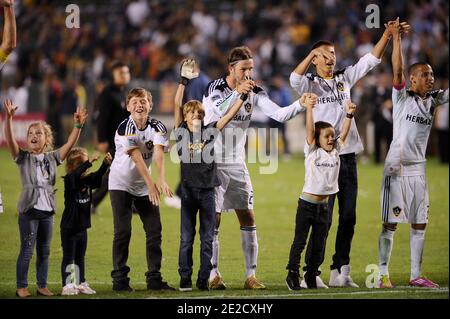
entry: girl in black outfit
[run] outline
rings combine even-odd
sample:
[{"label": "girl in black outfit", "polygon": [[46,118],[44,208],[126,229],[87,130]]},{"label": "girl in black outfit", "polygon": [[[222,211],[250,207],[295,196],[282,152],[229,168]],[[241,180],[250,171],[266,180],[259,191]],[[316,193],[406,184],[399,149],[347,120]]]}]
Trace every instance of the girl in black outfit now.
[{"label": "girl in black outfit", "polygon": [[100,187],[101,183],[102,177],[107,171],[112,160],[110,153],[107,153],[101,166],[95,173],[89,173],[88,171],[93,162],[97,160],[99,156],[94,156],[89,160],[87,149],[81,148],[73,148],[68,155],[66,162],[66,174],[64,177],[64,189],[65,207],[61,221],[61,239],[63,254],[63,258],[61,266],[62,282],[63,289],[61,295],[75,295],[79,293],[88,294],[95,294],[94,290],[90,288],[84,277],[85,273],[84,260],[87,244],[87,228],[91,228],[90,208],[93,189]]}]

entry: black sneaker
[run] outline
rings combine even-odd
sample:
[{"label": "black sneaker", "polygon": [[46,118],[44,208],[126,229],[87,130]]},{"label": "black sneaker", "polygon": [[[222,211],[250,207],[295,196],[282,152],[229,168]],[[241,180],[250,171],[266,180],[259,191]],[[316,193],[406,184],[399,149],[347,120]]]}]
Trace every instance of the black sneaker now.
[{"label": "black sneaker", "polygon": [[208,278],[204,279],[200,278],[198,278],[196,282],[196,287],[200,290],[205,291],[209,291],[208,280]]},{"label": "black sneaker", "polygon": [[317,289],[316,273],[314,272],[308,271],[310,272],[305,272],[304,278],[307,286],[307,288],[312,289]]},{"label": "black sneaker", "polygon": [[181,277],[180,282],[179,291],[185,292],[189,291],[192,291],[192,282],[191,278],[185,278]]},{"label": "black sneaker", "polygon": [[301,289],[300,284],[300,276],[299,271],[291,270],[289,270],[285,281],[287,286],[290,291],[296,290],[300,290]]},{"label": "black sneaker", "polygon": [[113,285],[112,290],[118,292],[128,292],[130,293],[134,291],[134,290],[129,284],[129,280],[125,280],[127,281],[123,281],[113,282]]},{"label": "black sneaker", "polygon": [[158,279],[160,280],[149,280],[147,283],[147,289],[150,290],[160,291],[162,290],[175,291],[176,289],[168,285],[167,282],[162,281],[162,279]]}]

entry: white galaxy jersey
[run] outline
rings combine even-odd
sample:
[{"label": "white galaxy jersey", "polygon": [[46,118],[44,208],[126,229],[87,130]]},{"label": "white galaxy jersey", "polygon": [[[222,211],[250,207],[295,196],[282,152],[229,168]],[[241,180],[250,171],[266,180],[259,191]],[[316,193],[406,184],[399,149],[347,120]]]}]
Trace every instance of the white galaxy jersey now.
[{"label": "white galaxy jersey", "polygon": [[[317,75],[309,73],[302,75],[292,72],[290,76],[290,83],[293,89],[297,91],[300,95],[306,92],[310,92],[318,95],[318,101],[313,110],[314,118],[314,122],[321,121],[330,123],[336,131],[336,135],[340,134],[346,115],[345,103],[351,99],[351,88],[364,76],[373,68],[382,61],[370,53],[362,56],[357,63],[342,70],[334,73],[332,79],[325,79]],[[345,146],[341,149],[340,154],[357,153],[363,151],[363,145],[357,130],[356,124],[354,119],[352,119],[351,127],[346,140]]]},{"label": "white galaxy jersey", "polygon": [[[258,107],[269,117],[280,122],[284,122],[292,118],[303,110],[298,100],[286,107],[281,107],[271,100],[265,90],[256,86],[235,116],[227,125],[216,140],[214,147],[216,162],[219,167],[223,165],[232,165],[241,166],[245,164],[245,147],[247,132],[251,119],[253,108]],[[203,105],[205,109],[205,117],[204,121],[206,125],[214,121],[218,121],[231,107],[241,96],[236,90],[232,90],[228,85],[225,78],[220,78],[209,83],[203,98]]]},{"label": "white galaxy jersey", "polygon": [[406,82],[402,85],[394,86],[392,91],[393,113],[393,138],[385,162],[385,172],[389,175],[401,175],[406,176],[421,175],[425,174],[426,148],[432,125],[435,107],[449,102],[449,90],[438,90],[430,92],[424,100],[412,92],[406,89]]},{"label": "white galaxy jersey", "polygon": [[139,130],[131,116],[130,116],[119,125],[115,135],[115,143],[116,151],[114,159],[111,165],[109,177],[109,190],[119,190],[126,191],[135,196],[144,196],[148,195],[148,190],[144,180],[139,173],[134,162],[129,155],[129,151],[136,148],[139,148],[146,164],[150,168],[154,149],[154,145],[163,145],[166,152],[169,144],[166,128],[163,123],[158,120],[149,118],[145,129]]},{"label": "white galaxy jersey", "polygon": [[318,147],[314,144],[309,145],[305,141],[305,183],[302,192],[317,195],[329,195],[337,193],[339,191],[338,182],[340,163],[339,151],[342,145],[340,139],[336,139],[335,146],[331,152],[327,152],[323,148]]}]

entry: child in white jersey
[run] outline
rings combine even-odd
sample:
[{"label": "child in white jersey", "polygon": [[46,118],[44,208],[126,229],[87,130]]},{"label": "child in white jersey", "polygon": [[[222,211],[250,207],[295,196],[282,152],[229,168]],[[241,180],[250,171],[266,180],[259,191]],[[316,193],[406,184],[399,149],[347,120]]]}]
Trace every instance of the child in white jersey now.
[{"label": "child in white jersey", "polygon": [[[289,290],[298,290],[302,288],[317,288],[316,276],[320,276],[319,267],[323,258],[325,244],[328,233],[328,197],[338,192],[338,179],[340,162],[339,151],[341,144],[344,144],[349,131],[356,106],[349,100],[347,104],[347,113],[340,136],[335,139],[335,130],[330,123],[319,121],[314,124],[313,109],[317,102],[317,95],[310,93],[304,93],[301,98],[301,103],[306,109],[307,148],[305,154],[305,183],[298,204],[296,219],[295,235],[290,252],[286,282]],[[300,262],[300,256],[306,244],[310,228],[312,228],[311,238],[312,242],[312,253],[306,268],[304,279],[300,285],[300,276],[299,272]],[[323,283],[320,287],[326,287]]]}]

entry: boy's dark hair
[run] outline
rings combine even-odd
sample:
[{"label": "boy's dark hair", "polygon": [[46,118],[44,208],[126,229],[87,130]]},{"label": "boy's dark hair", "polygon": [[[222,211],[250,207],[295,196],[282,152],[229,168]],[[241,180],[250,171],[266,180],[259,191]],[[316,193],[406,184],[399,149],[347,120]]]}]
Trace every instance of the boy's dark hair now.
[{"label": "boy's dark hair", "polygon": [[235,64],[236,63],[242,60],[246,60],[254,58],[252,56],[251,50],[246,46],[239,46],[241,47],[236,47],[232,49],[229,53],[228,58],[227,60],[229,65]]},{"label": "boy's dark hair", "polygon": [[415,73],[417,69],[418,68],[422,66],[425,66],[430,65],[428,63],[424,62],[416,62],[409,66],[408,70],[408,74],[411,75]]},{"label": "boy's dark hair", "polygon": [[148,101],[150,105],[150,108],[152,108],[153,104],[152,100],[152,96],[150,92],[144,88],[140,87],[136,87],[138,88],[134,88],[129,91],[126,98],[126,103],[127,107],[130,101],[133,97],[146,98]]},{"label": "boy's dark hair", "polygon": [[129,66],[121,61],[114,61],[111,66],[111,71],[113,71],[118,68],[127,67]]},{"label": "boy's dark hair", "polygon": [[314,138],[316,146],[319,147],[320,147],[319,139],[321,130],[328,128],[333,128],[333,127],[330,123],[322,121],[319,121],[314,124],[315,126]]},{"label": "boy's dark hair", "polygon": [[332,42],[325,40],[320,40],[318,41],[312,45],[311,50],[311,51],[321,46],[333,46],[334,48],[334,44]]}]

